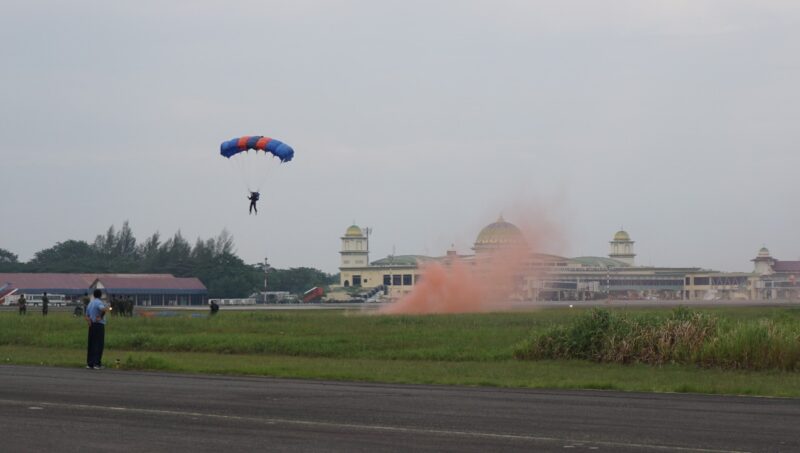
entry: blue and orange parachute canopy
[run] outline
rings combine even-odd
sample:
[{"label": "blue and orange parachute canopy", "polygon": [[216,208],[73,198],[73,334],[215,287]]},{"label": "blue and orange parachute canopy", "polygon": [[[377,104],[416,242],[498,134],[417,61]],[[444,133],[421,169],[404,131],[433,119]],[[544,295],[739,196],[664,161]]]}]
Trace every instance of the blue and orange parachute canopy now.
[{"label": "blue and orange parachute canopy", "polygon": [[282,162],[286,162],[291,161],[294,155],[294,150],[288,145],[278,140],[262,136],[245,136],[236,138],[223,142],[220,146],[220,154],[228,158],[238,153],[252,149],[271,153]]}]

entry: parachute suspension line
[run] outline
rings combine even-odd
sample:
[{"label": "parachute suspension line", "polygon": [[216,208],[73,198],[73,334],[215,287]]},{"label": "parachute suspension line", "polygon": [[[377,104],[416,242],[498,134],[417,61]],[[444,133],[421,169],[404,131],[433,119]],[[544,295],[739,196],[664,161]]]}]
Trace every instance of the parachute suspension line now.
[{"label": "parachute suspension line", "polygon": [[275,164],[274,159],[270,154],[257,150],[247,150],[231,156],[228,160],[234,161],[233,165],[237,168],[237,172],[243,183],[249,192],[259,192],[266,182],[270,175],[272,168]]},{"label": "parachute suspension line", "polygon": [[258,170],[258,175],[254,179],[256,186],[256,191],[259,191],[263,187],[267,180],[270,175],[271,168],[274,164],[271,160],[276,158],[272,156],[265,152],[263,157],[258,155],[258,151],[255,151],[259,161],[255,166]]},{"label": "parachute suspension line", "polygon": [[248,194],[253,191],[248,182],[247,171],[246,166],[244,160],[241,155],[236,155],[226,159],[229,161],[229,165],[232,171],[241,182],[243,186],[248,192]]}]

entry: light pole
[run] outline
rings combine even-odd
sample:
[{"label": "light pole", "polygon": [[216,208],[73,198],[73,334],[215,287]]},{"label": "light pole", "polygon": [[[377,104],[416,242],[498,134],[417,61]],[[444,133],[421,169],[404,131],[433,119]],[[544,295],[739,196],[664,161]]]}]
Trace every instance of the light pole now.
[{"label": "light pole", "polygon": [[264,260],[264,301],[266,302],[267,298],[268,284],[268,272],[270,268],[267,257],[265,257]]}]

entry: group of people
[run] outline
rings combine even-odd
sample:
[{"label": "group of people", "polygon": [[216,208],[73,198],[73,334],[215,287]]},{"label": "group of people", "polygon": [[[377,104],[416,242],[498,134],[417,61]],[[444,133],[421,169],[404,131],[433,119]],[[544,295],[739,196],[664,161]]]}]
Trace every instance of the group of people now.
[{"label": "group of people", "polygon": [[[103,292],[99,289],[95,289],[91,300],[86,292],[81,299],[81,303],[77,305],[74,312],[76,316],[82,311],[88,327],[88,339],[86,368],[96,370],[103,369],[102,358],[104,347],[106,316],[108,312],[117,313],[123,316],[133,316],[133,300],[128,296],[118,297],[109,296],[111,302],[107,303],[102,300]],[[20,315],[24,315],[27,311],[27,301],[22,294],[17,301]],[[49,301],[45,292],[42,297],[42,314],[47,316]],[[219,305],[214,301],[210,301],[210,307],[211,315],[215,315],[219,309]]]},{"label": "group of people", "polygon": [[[86,369],[103,369],[102,358],[104,348],[105,320],[105,314],[112,310],[112,305],[104,303],[101,299],[102,295],[102,291],[96,288],[93,293],[93,298],[90,300],[87,292],[82,299],[83,303],[76,306],[76,314],[80,309],[81,305],[85,305],[83,312],[85,313],[84,317],[89,328],[88,336],[87,359]],[[128,299],[112,299],[112,302],[116,300],[120,307],[120,311],[123,311],[130,316],[132,315],[132,300]],[[25,315],[27,312],[27,306],[28,302],[23,294],[19,296],[17,303],[20,315]],[[49,305],[49,300],[45,292],[42,296],[42,312],[43,316],[47,316]]]},{"label": "group of people", "polygon": [[[23,293],[18,297],[17,303],[20,316],[21,315],[27,315],[27,301]],[[42,306],[42,315],[47,316],[49,309],[49,299],[46,292],[42,296],[41,300]]]},{"label": "group of people", "polygon": [[134,308],[134,301],[128,296],[122,296],[120,297],[112,296],[110,302],[111,311],[113,315],[132,317]]}]

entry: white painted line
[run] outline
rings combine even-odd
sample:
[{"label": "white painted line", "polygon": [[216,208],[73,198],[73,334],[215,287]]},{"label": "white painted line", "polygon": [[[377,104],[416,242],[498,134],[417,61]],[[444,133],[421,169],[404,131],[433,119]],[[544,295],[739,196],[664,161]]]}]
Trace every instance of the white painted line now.
[{"label": "white painted line", "polygon": [[208,413],[154,409],[78,404],[23,401],[0,399],[0,404],[13,405],[24,405],[95,411],[130,412],[130,413],[224,420],[237,421],[245,421],[264,424],[278,424],[316,427],[393,432],[412,434],[423,434],[525,441],[554,442],[572,445],[579,443],[605,446],[704,453],[748,453],[742,450],[720,450],[663,445],[600,441],[591,441],[541,436],[464,431],[440,429],[432,429],[379,425],[300,420],[277,418],[248,417]]}]

